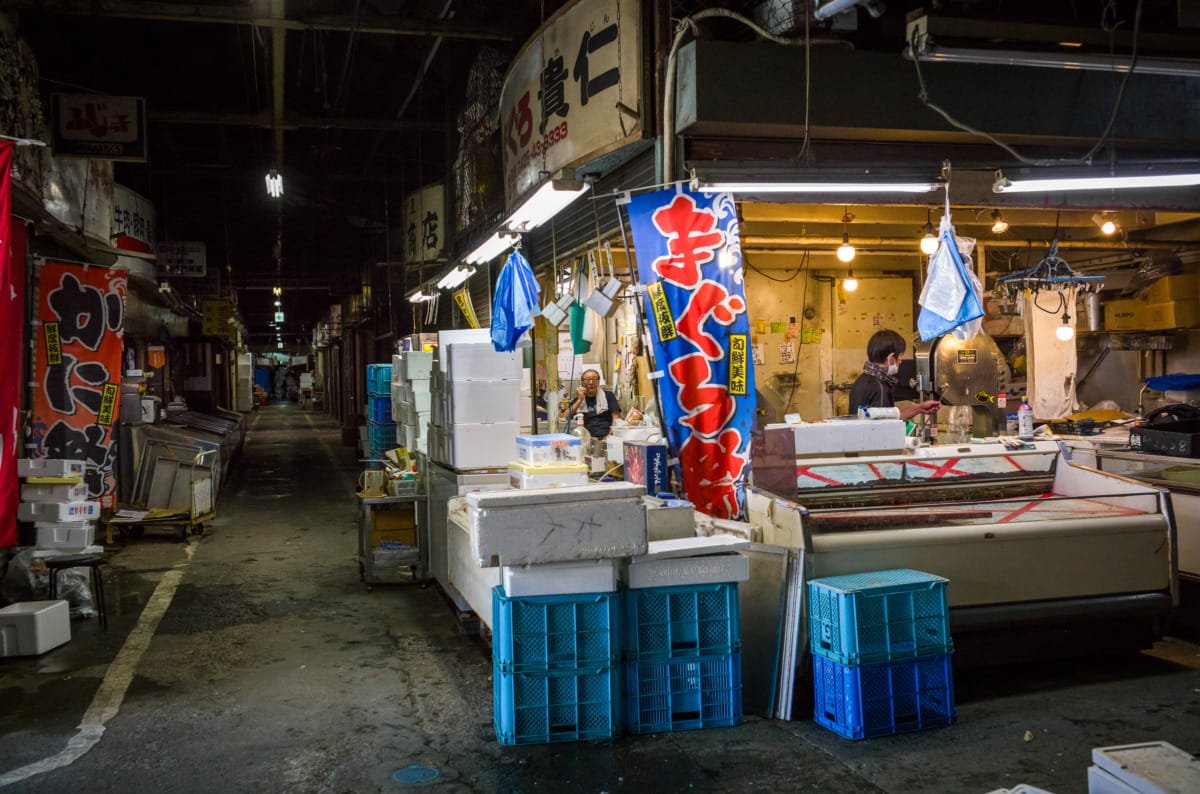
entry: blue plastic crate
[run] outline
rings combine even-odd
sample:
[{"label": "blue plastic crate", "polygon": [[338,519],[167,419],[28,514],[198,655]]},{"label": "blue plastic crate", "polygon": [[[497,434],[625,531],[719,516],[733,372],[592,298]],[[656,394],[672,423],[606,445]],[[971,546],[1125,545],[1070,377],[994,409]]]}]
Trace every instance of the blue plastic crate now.
[{"label": "blue plastic crate", "polygon": [[390,397],[376,396],[369,396],[367,405],[368,409],[367,413],[369,421],[377,423],[393,423],[392,405]]},{"label": "blue plastic crate", "polygon": [[820,724],[847,738],[859,739],[951,725],[956,721],[950,654],[913,660],[863,666],[847,666],[820,656],[813,656],[814,701],[814,718]]},{"label": "blue plastic crate", "polygon": [[391,391],[390,387],[392,375],[392,364],[368,364],[366,372],[366,384],[368,394],[372,396],[390,396]]},{"label": "blue plastic crate", "polygon": [[624,651],[627,661],[666,660],[707,656],[722,656],[741,652],[737,583],[710,584],[624,590],[625,612]]},{"label": "blue plastic crate", "polygon": [[508,598],[501,586],[495,586],[492,595],[492,633],[494,662],[501,669],[508,671],[541,671],[609,667],[620,662],[619,598],[617,593],[575,594]]},{"label": "blue plastic crate", "polygon": [[371,450],[380,450],[384,451],[392,449],[396,447],[395,438],[395,425],[391,423],[384,423],[368,422],[368,445]]},{"label": "blue plastic crate", "polygon": [[733,726],[740,723],[743,715],[740,653],[722,656],[656,661],[627,662],[625,666],[625,724],[628,732],[638,734]]},{"label": "blue plastic crate", "polygon": [[865,664],[938,655],[952,652],[946,596],[947,579],[907,568],[811,580],[808,587],[808,621],[811,652],[845,664]]},{"label": "blue plastic crate", "polygon": [[619,666],[595,669],[530,673],[503,671],[494,663],[494,727],[499,743],[505,745],[521,745],[584,740],[608,740],[618,735],[620,730],[620,693]]}]

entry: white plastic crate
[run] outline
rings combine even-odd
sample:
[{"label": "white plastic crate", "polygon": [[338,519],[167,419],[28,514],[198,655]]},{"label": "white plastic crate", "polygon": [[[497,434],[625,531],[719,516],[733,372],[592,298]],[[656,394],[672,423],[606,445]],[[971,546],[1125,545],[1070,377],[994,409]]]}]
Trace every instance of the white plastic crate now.
[{"label": "white plastic crate", "polygon": [[517,435],[516,440],[517,457],[520,461],[535,465],[544,465],[566,463],[583,464],[582,441],[577,437],[562,433],[557,434]]},{"label": "white plastic crate", "polygon": [[447,384],[449,419],[452,423],[519,422],[519,382],[511,379],[495,380],[472,379],[453,381]]},{"label": "white plastic crate", "polygon": [[62,523],[36,523],[36,544],[39,549],[56,549],[64,551],[78,551],[93,545],[95,533],[95,525],[91,522],[64,522]]},{"label": "white plastic crate", "polygon": [[27,502],[57,502],[86,501],[88,497],[88,488],[85,482],[70,484],[42,485],[34,484],[22,484],[20,490],[20,500]]},{"label": "white plastic crate", "polygon": [[17,602],[0,610],[0,656],[15,656],[38,655],[64,644],[71,639],[69,610],[67,601],[63,600]]},{"label": "white plastic crate", "polygon": [[97,519],[100,514],[100,503],[95,501],[79,501],[75,502],[26,502],[20,504],[18,510],[18,520],[32,522],[71,522]]},{"label": "white plastic crate", "polygon": [[52,477],[56,478],[69,477],[83,478],[85,474],[85,463],[81,461],[44,458],[36,459],[19,459],[18,464],[18,477]]},{"label": "white plastic crate", "polygon": [[1094,748],[1092,752],[1093,765],[1088,768],[1089,794],[1166,794],[1170,792],[1200,792],[1200,759],[1165,741],[1155,741],[1124,745]]},{"label": "white plastic crate", "polygon": [[520,566],[507,566],[502,568],[502,577],[505,596],[510,598],[549,595],[559,595],[616,592],[618,576],[617,559],[603,559]]}]

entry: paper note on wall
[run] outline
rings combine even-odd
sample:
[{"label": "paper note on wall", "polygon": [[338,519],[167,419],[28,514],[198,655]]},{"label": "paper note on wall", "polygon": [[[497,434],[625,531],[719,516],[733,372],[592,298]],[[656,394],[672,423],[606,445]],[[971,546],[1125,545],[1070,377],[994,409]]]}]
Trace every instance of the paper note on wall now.
[{"label": "paper note on wall", "polygon": [[780,344],[779,348],[780,356],[780,363],[785,364],[795,363],[794,344],[790,342],[785,342]]},{"label": "paper note on wall", "polygon": [[761,365],[765,365],[765,344],[761,343],[753,344],[753,359],[755,364]]}]

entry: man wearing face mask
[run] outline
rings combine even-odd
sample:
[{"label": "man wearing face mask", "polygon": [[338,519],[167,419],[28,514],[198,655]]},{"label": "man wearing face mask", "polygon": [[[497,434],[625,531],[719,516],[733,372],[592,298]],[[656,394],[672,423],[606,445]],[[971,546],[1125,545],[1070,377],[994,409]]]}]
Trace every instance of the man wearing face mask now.
[{"label": "man wearing face mask", "polygon": [[[857,413],[859,406],[878,407],[890,407],[894,405],[892,395],[897,379],[900,361],[906,348],[906,342],[897,332],[886,329],[877,332],[869,339],[867,347],[868,360],[864,365],[862,373],[854,383],[850,392],[849,406],[851,414]],[[935,400],[929,400],[900,408],[900,418],[906,420],[921,414],[929,415],[937,412],[941,402]]]}]

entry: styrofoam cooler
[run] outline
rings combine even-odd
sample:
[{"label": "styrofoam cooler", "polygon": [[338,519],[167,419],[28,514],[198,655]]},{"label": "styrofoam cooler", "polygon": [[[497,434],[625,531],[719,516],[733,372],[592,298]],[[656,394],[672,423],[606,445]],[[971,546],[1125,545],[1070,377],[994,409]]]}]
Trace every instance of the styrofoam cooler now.
[{"label": "styrofoam cooler", "polygon": [[65,551],[78,551],[93,545],[95,537],[95,524],[91,522],[63,522],[59,523],[35,523],[36,533],[36,544],[39,549],[57,549]]},{"label": "styrofoam cooler", "polygon": [[1092,748],[1093,765],[1088,768],[1089,794],[1114,794],[1160,792],[1200,792],[1200,759],[1165,741],[1152,741],[1126,745]]},{"label": "styrofoam cooler", "polygon": [[63,600],[35,601],[15,603],[0,609],[0,657],[38,655],[71,641],[70,616],[67,601]]},{"label": "styrofoam cooler", "polygon": [[645,511],[640,487],[622,482],[607,482],[578,487],[503,491],[467,494],[468,522],[473,552],[480,567],[487,567],[612,558],[643,554],[647,551]]},{"label": "styrofoam cooler", "polygon": [[18,520],[32,522],[70,522],[97,519],[100,513],[100,503],[95,501],[77,501],[75,502],[27,502],[19,504],[18,513]]},{"label": "styrofoam cooler", "polygon": [[85,474],[85,461],[38,458],[36,459],[19,459],[18,464],[18,476],[22,478],[29,477],[51,477],[55,478],[72,477],[83,478]]},{"label": "styrofoam cooler", "polygon": [[521,461],[509,461],[508,468],[510,485],[516,489],[546,488],[570,486],[586,486],[588,482],[588,467],[584,464],[557,464],[538,466]]},{"label": "styrofoam cooler", "polygon": [[749,559],[736,551],[750,547],[749,541],[729,535],[716,535],[709,537],[694,537],[648,542],[648,554],[632,558],[629,562],[627,573],[628,587],[635,589],[749,581]]},{"label": "styrofoam cooler", "polygon": [[489,341],[480,343],[457,343],[442,348],[439,361],[442,372],[446,374],[449,380],[472,379],[487,380],[519,380],[522,369],[522,355],[519,351],[505,352],[497,352]]},{"label": "styrofoam cooler", "polygon": [[582,441],[577,437],[562,433],[555,434],[524,434],[516,437],[516,444],[518,460],[535,465],[541,465],[565,463],[583,463]]},{"label": "styrofoam cooler", "polygon": [[26,502],[59,502],[86,501],[88,497],[88,486],[82,482],[71,484],[42,485],[23,483],[20,489],[20,500]]},{"label": "styrofoam cooler", "polygon": [[489,422],[519,422],[519,381],[512,379],[496,380],[471,379],[467,380],[454,380],[447,384],[449,415],[454,424]]},{"label": "styrofoam cooler", "polygon": [[447,462],[456,469],[465,469],[505,467],[511,458],[514,441],[519,431],[519,425],[515,422],[494,422],[490,423],[456,423],[444,429]]},{"label": "styrofoam cooler", "polygon": [[407,351],[393,355],[393,376],[396,381],[406,381],[428,379],[430,375],[433,358],[433,352],[415,351]]},{"label": "styrofoam cooler", "polygon": [[504,594],[510,598],[537,596],[616,592],[618,576],[618,565],[616,559],[602,559],[520,566],[506,566],[502,568]]}]

